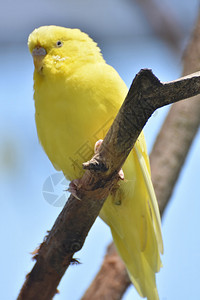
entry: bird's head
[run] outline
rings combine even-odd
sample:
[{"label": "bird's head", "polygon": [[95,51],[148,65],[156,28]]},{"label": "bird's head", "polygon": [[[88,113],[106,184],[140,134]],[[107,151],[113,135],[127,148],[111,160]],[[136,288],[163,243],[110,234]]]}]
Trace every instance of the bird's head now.
[{"label": "bird's head", "polygon": [[78,29],[72,29],[51,25],[53,26],[43,26],[36,29],[29,35],[28,42],[28,46],[33,58],[36,72],[42,75],[45,69],[55,73],[59,71],[66,70],[66,65],[69,70],[69,66],[73,67],[78,66],[91,60],[95,61],[99,61],[103,60],[102,56],[99,49],[94,41],[86,34],[82,32]]}]

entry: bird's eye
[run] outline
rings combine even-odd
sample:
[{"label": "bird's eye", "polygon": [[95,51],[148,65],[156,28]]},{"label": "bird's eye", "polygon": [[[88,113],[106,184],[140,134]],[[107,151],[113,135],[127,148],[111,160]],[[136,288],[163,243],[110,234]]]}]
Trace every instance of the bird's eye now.
[{"label": "bird's eye", "polygon": [[57,48],[58,47],[62,47],[63,44],[59,39],[56,43]]}]

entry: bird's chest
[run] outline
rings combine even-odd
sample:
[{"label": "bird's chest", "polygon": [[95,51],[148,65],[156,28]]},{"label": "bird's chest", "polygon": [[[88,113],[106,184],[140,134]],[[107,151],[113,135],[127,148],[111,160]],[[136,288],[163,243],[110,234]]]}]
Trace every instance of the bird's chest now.
[{"label": "bird's chest", "polygon": [[104,137],[112,123],[116,112],[105,105],[103,97],[87,90],[69,89],[65,89],[61,94],[60,90],[53,89],[45,94],[41,93],[35,94],[35,101],[36,113],[35,115],[37,128],[39,139],[44,149],[55,168],[63,171],[67,178],[71,180],[82,175],[82,163],[91,158],[94,152],[94,145],[97,140]]}]

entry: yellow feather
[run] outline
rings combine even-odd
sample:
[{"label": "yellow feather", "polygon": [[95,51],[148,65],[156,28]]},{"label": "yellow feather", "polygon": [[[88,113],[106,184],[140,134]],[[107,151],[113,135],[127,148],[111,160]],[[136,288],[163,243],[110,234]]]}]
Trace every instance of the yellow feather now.
[{"label": "yellow feather", "polygon": [[[127,88],[117,72],[105,62],[95,42],[84,33],[77,29],[71,29],[54,26],[44,26],[35,30],[30,34],[28,42],[29,49],[33,56],[35,65],[34,78],[34,85],[35,115],[38,137],[45,151],[55,168],[63,171],[67,179],[72,180],[83,175],[82,163],[90,159],[93,153],[94,145],[97,140],[104,138],[122,103],[127,93]],[[155,273],[159,271],[161,266],[160,254],[163,250],[159,210],[150,177],[150,169],[144,136],[141,132],[133,150],[129,155],[123,167],[125,179],[119,182],[119,186],[108,197],[99,215],[110,227],[115,244],[119,253],[125,264],[132,282],[141,296],[151,300],[159,300],[155,279]]]}]

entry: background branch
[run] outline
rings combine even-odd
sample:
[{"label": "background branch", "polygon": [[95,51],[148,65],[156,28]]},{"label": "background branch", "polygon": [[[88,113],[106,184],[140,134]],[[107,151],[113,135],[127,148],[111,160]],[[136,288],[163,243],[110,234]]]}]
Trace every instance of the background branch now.
[{"label": "background branch", "polygon": [[170,47],[177,52],[180,52],[184,36],[183,29],[178,21],[178,20],[170,6],[165,1],[147,0],[132,0],[133,2],[137,2],[138,4],[142,9],[146,17],[146,18],[156,35],[166,42],[167,42]]},{"label": "background branch", "polygon": [[[162,215],[163,213],[172,193],[177,180],[186,157],[200,124],[200,96],[198,95],[188,100],[177,103],[172,106],[165,121],[157,138],[150,156],[152,178],[160,209]],[[111,243],[106,254],[101,267],[98,273],[88,289],[82,299],[87,300],[91,299],[92,295],[96,300],[105,299],[109,299],[116,300],[120,299],[130,283],[125,267],[119,256],[117,256],[113,243]],[[200,15],[199,15],[193,34],[185,52],[183,59],[183,75],[200,70]],[[119,277],[117,273],[117,266],[120,266],[121,273]],[[117,292],[115,292],[115,288],[117,285]]]}]

